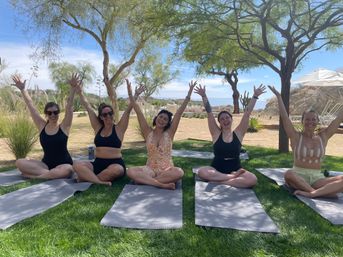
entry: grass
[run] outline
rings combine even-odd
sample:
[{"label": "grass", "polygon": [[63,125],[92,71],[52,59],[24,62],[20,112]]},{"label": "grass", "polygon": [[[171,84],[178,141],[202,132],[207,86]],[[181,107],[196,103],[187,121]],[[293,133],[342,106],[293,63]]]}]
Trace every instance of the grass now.
[{"label": "grass", "polygon": [[[183,180],[183,211],[184,225],[182,229],[174,230],[141,230],[110,228],[101,226],[99,222],[110,208],[129,179],[124,178],[115,183],[112,187],[92,185],[90,189],[75,196],[63,203],[39,215],[21,222],[4,231],[0,231],[0,256],[152,256],[306,256],[343,256],[343,250],[341,246],[343,238],[343,227],[332,225],[309,208],[265,177],[256,172],[253,168],[264,167],[290,167],[292,163],[292,154],[278,154],[277,150],[257,147],[245,147],[249,152],[250,160],[243,162],[243,166],[257,175],[258,183],[254,189],[266,211],[282,231],[279,235],[237,231],[238,230],[199,227],[194,225],[194,183],[191,170],[193,166],[208,165],[210,161],[190,158],[174,158],[174,164],[183,168],[185,172],[185,176]],[[174,143],[174,149],[183,149],[205,151],[211,151],[211,143],[204,141],[187,140]],[[145,151],[141,149],[123,150],[127,166],[143,165],[146,160]],[[327,167],[333,170],[343,170],[343,158],[327,157],[325,161]],[[31,181],[10,187],[0,187],[0,195],[39,182]]]}]

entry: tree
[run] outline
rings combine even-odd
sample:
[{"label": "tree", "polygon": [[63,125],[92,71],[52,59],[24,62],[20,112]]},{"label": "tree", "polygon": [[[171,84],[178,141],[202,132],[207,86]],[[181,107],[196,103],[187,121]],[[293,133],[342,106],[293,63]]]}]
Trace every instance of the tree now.
[{"label": "tree", "polygon": [[[162,9],[157,24],[163,24],[164,28],[177,39],[177,51],[181,52],[187,61],[194,62],[197,64],[197,73],[223,76],[225,80],[229,83],[233,92],[232,96],[234,108],[233,113],[239,113],[239,95],[238,87],[238,71],[244,71],[262,64],[259,60],[240,48],[235,38],[232,24],[234,23],[234,15],[232,1],[205,1],[201,0],[187,1],[172,0],[165,4],[166,8]],[[246,29],[250,30],[250,25],[246,25]],[[163,18],[168,16],[168,19]]]},{"label": "tree", "polygon": [[[235,12],[235,26],[236,38],[240,48],[253,56],[269,67],[280,76],[281,84],[281,94],[287,111],[289,114],[289,99],[292,74],[309,54],[320,49],[331,49],[342,46],[343,32],[342,34],[343,16],[343,2],[340,0],[320,1],[308,0],[301,1],[291,0],[266,0],[262,1],[246,0],[234,0],[233,5]],[[283,128],[281,119],[280,117],[279,142],[279,152],[289,152],[288,138]],[[250,32],[244,29],[247,23],[253,28]],[[274,62],[272,62],[264,57],[269,55]]]},{"label": "tree", "polygon": [[178,71],[171,71],[172,58],[166,58],[164,61],[160,52],[154,51],[151,48],[143,50],[143,55],[139,59],[136,64],[133,72],[133,76],[137,84],[145,84],[144,98],[146,99],[163,87],[169,82],[177,76]]},{"label": "tree", "polygon": [[237,114],[240,112],[239,103],[240,94],[238,90],[238,70],[244,71],[262,64],[248,53],[242,50],[238,45],[236,40],[232,40],[232,34],[231,25],[227,25],[219,22],[220,17],[217,21],[211,20],[207,24],[205,20],[201,21],[205,23],[201,25],[197,24],[196,28],[190,29],[187,33],[183,33],[183,37],[187,37],[186,43],[183,52],[187,61],[194,61],[198,63],[197,71],[201,74],[209,74],[223,76],[230,85],[233,93],[232,95],[234,108],[233,113]]},{"label": "tree", "polygon": [[[63,36],[67,32],[72,32],[81,37],[87,36],[94,40],[101,49],[103,57],[102,77],[116,114],[118,114],[117,101],[117,95],[113,86],[122,72],[134,63],[137,55],[153,35],[157,34],[158,27],[149,27],[144,21],[146,14],[152,12],[150,1],[145,1],[131,0],[133,1],[91,0],[80,1],[72,0],[12,0],[13,4],[23,15],[27,16],[30,21],[34,26],[31,31],[36,30],[43,31],[42,48],[41,54],[44,56],[51,56],[58,48]],[[115,73],[110,75],[110,52],[111,50],[122,59]]]},{"label": "tree", "polygon": [[76,65],[65,62],[57,63],[59,62],[53,62],[49,64],[50,76],[56,87],[58,92],[59,103],[63,109],[68,95],[70,90],[70,86],[68,81],[72,76],[73,73],[78,73],[83,79],[83,84],[87,84],[92,82],[95,76],[95,70],[93,66],[89,63],[79,63]]}]

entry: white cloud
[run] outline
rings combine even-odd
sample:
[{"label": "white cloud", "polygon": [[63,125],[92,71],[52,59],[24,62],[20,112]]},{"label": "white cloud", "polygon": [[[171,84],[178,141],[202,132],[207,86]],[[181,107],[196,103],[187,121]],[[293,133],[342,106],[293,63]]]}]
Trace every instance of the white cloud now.
[{"label": "white cloud", "polygon": [[[29,57],[33,50],[34,49],[26,45],[23,45],[11,43],[0,43],[0,56],[8,65],[1,75],[8,76],[16,72],[20,73],[23,78],[27,79],[31,78],[33,65],[38,65],[38,76],[31,79],[29,86],[32,87],[35,85],[42,89],[54,89],[54,85],[49,76],[48,63],[44,61],[36,63]],[[170,82],[154,96],[164,98],[183,98],[187,94],[188,88],[188,83],[192,80],[197,80],[201,85],[206,85],[207,95],[211,98],[222,98],[231,97],[232,91],[228,83],[221,76],[201,77],[195,77],[195,70],[191,66],[179,65],[180,74],[178,79]],[[102,74],[102,55],[100,51],[94,51],[75,47],[63,47],[61,57],[59,61],[63,61],[75,64],[86,61],[91,63],[95,68],[98,75]],[[239,79],[239,88],[244,88],[244,86],[240,84],[250,83],[256,79],[241,77]],[[127,96],[126,86],[123,85],[118,88],[117,93],[120,96]],[[98,94],[99,90],[95,84],[87,88],[87,91]],[[200,100],[200,96],[193,94],[192,98]],[[105,95],[106,91],[103,86],[101,89],[101,94]],[[111,60],[115,62],[115,58],[111,57]]]}]

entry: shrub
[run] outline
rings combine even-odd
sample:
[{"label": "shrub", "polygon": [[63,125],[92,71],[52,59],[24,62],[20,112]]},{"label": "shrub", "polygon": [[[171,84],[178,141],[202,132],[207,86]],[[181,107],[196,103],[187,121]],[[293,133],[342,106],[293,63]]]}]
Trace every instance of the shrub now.
[{"label": "shrub", "polygon": [[18,115],[7,118],[4,129],[4,133],[6,138],[5,141],[16,159],[25,158],[30,151],[37,140],[38,136],[37,130],[33,123],[28,118],[23,115],[18,114]]},{"label": "shrub", "polygon": [[3,115],[1,115],[0,118],[0,138],[3,138],[4,136],[5,130],[4,132],[5,126],[6,121]]},{"label": "shrub", "polygon": [[250,118],[249,122],[249,126],[247,131],[250,132],[258,132],[262,127],[257,118]]}]

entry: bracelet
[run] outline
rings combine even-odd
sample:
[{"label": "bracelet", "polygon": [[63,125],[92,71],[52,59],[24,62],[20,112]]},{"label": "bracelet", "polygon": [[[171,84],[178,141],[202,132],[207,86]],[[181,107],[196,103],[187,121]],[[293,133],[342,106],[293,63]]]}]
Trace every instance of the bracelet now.
[{"label": "bracelet", "polygon": [[190,96],[186,96],[186,99],[190,100]]},{"label": "bracelet", "polygon": [[256,99],[260,99],[258,97],[254,95],[253,98]]}]

